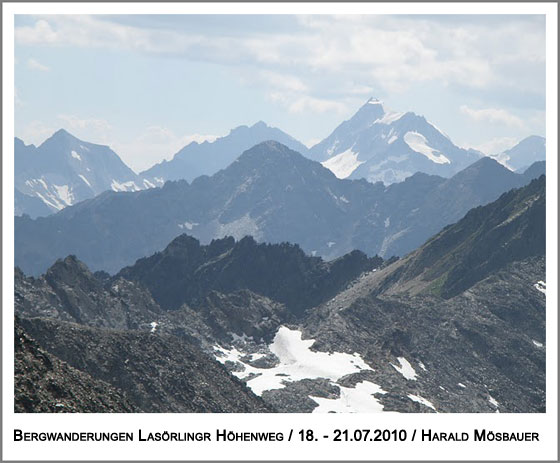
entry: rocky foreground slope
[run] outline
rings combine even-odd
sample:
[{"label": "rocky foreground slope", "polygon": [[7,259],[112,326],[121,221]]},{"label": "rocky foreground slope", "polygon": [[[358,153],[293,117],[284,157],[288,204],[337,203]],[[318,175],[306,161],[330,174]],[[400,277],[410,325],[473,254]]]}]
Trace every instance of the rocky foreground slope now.
[{"label": "rocky foreground slope", "polygon": [[272,411],[260,399],[248,391],[244,384],[227,373],[223,367],[187,341],[176,336],[137,331],[118,331],[88,327],[49,319],[33,318],[20,321],[27,332],[48,351],[74,368],[110,385],[120,391],[124,391],[137,410],[145,412],[234,412],[239,413]]},{"label": "rocky foreground slope", "polygon": [[260,245],[251,240],[221,240],[205,247],[189,236],[179,237],[162,252],[142,260],[113,276],[100,272],[94,274],[74,256],[58,261],[40,278],[28,277],[16,270],[15,300],[22,327],[46,353],[91,378],[111,385],[132,406],[144,411],[361,412],[545,412],[546,345],[545,211],[545,179],[543,175],[525,187],[503,194],[496,202],[470,211],[463,219],[445,229],[403,259],[386,262],[354,253],[330,263],[305,255],[296,245]]},{"label": "rocky foreground slope", "polygon": [[15,350],[14,378],[15,388],[14,394],[15,412],[22,412],[136,412],[140,411],[127,396],[126,392],[116,389],[108,383],[94,378],[90,375],[71,366],[45,350],[34,340],[22,326],[20,318],[16,317],[14,330]]}]

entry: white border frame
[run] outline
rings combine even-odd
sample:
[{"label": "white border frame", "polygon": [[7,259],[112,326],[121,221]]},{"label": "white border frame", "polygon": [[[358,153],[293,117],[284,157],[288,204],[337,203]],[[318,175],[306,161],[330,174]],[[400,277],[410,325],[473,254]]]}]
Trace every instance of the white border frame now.
[{"label": "white border frame", "polygon": [[[558,406],[557,399],[557,329],[558,325],[557,310],[557,241],[558,145],[557,132],[558,96],[557,3],[396,3],[298,3],[197,3],[185,4],[163,3],[116,3],[112,4],[32,3],[25,4],[3,3],[3,10],[3,201],[3,417],[3,459],[18,460],[186,460],[281,460],[413,460],[514,460],[557,459]],[[220,414],[69,414],[13,414],[13,276],[14,248],[13,218],[14,192],[13,184],[14,84],[14,14],[153,14],[158,13],[219,14],[399,14],[411,14],[546,14],[547,188],[547,414],[373,414],[337,415],[281,414],[266,415]],[[165,431],[184,432],[223,429],[238,431],[284,431],[313,428],[318,435],[331,434],[334,429],[407,429],[412,435],[412,428],[451,432],[471,432],[470,442],[428,443],[372,443],[320,441],[316,442],[240,443],[236,442],[188,443],[13,443],[13,430],[38,431],[123,431],[136,432]],[[472,431],[476,428],[497,431],[540,432],[540,442],[526,443],[472,442]]]}]

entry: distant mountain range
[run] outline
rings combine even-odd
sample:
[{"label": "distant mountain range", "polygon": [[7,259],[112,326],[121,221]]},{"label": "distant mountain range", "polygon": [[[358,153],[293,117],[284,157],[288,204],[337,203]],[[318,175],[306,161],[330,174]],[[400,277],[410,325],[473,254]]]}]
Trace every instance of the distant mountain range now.
[{"label": "distant mountain range", "polygon": [[15,138],[15,215],[26,213],[33,217],[43,216],[97,195],[106,190],[121,191],[135,191],[153,186],[149,181],[143,180],[122,162],[118,155],[107,146],[82,141],[61,129],[39,146],[25,145],[23,141]]},{"label": "distant mountain range", "polygon": [[186,181],[168,182],[162,188],[126,193],[107,192],[48,217],[35,220],[25,217],[15,217],[15,263],[27,273],[36,275],[44,271],[60,256],[75,254],[92,269],[114,272],[144,256],[162,250],[166,244],[181,233],[187,233],[207,244],[213,239],[229,236],[239,239],[249,235],[259,242],[280,243],[285,241],[299,244],[306,253],[332,259],[357,249],[371,256],[403,255],[414,249],[444,226],[457,220],[473,207],[490,202],[509,189],[523,185],[544,172],[544,163],[536,164],[526,175],[513,173],[486,156],[449,179],[418,173],[403,181],[386,187],[381,183],[372,184],[364,180],[341,180],[320,164],[312,161],[276,142],[264,142],[246,151],[227,168],[210,177],[202,176],[189,185]]},{"label": "distant mountain range", "polygon": [[[138,175],[128,168],[109,147],[85,142],[61,129],[38,147],[27,145],[20,139],[15,138],[15,215],[26,214],[33,218],[45,216],[108,190],[119,191],[136,191],[163,185],[168,180],[186,180],[190,182],[202,175],[210,176],[227,167],[238,158],[241,153],[262,142],[272,140],[283,144],[309,158],[320,162],[339,178],[364,178],[371,182],[382,181],[387,185],[400,182],[418,172],[450,177],[481,157],[482,153],[457,147],[448,137],[423,117],[412,113],[395,113],[385,110],[380,100],[369,99],[351,119],[342,123],[325,139],[310,149],[284,132],[261,121],[251,126],[241,126],[234,129],[227,135],[212,142],[192,142],[176,153],[170,161],[163,161]],[[511,149],[493,157],[510,169],[521,172],[535,162],[545,159],[545,143],[542,137],[533,136],[522,141]]]},{"label": "distant mountain range", "polygon": [[[277,412],[546,412],[545,247],[545,176],[541,176],[524,187],[506,192],[490,204],[472,209],[462,219],[440,231],[403,259],[388,261],[372,260],[356,252],[330,263],[305,255],[294,244],[260,245],[248,238],[238,241],[223,239],[204,246],[185,234],[170,242],[164,251],[141,260],[112,277],[102,272],[94,274],[73,255],[56,261],[40,279],[15,271],[16,344],[15,406],[17,411]],[[159,190],[123,194],[119,196],[142,196]]]},{"label": "distant mountain range", "polygon": [[492,155],[490,156],[511,170],[518,172],[522,172],[535,162],[540,161],[545,161],[546,155],[546,142],[545,138],[538,136],[531,136],[524,139],[510,149],[498,154]]},{"label": "distant mountain range", "polygon": [[342,123],[325,139],[310,149],[309,157],[321,162],[340,178],[364,178],[372,182],[381,181],[387,184],[400,182],[417,172],[421,172],[449,177],[479,159],[484,154],[471,150],[465,150],[454,145],[446,135],[423,117],[410,112],[404,113],[387,112],[379,100],[369,99],[352,118]]},{"label": "distant mountain range", "polygon": [[279,142],[304,155],[307,153],[307,147],[278,128],[271,127],[261,121],[251,126],[241,126],[231,130],[227,136],[221,137],[212,142],[206,141],[202,143],[192,142],[176,153],[170,161],[165,160],[144,171],[140,175],[161,187],[165,181],[185,179],[189,182],[202,175],[212,175],[231,164],[241,153],[262,142],[272,140]]}]

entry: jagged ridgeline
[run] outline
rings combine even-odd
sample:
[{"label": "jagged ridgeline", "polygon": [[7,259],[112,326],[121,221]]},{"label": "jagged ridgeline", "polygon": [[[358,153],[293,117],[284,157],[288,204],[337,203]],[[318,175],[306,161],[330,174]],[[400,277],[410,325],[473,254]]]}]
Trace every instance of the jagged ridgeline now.
[{"label": "jagged ridgeline", "polygon": [[305,253],[331,260],[358,249],[370,256],[402,256],[415,249],[445,226],[458,220],[470,209],[497,199],[504,192],[524,185],[544,171],[544,163],[537,164],[523,174],[514,173],[490,158],[484,157],[448,179],[419,172],[402,182],[387,186],[362,180],[341,180],[325,167],[276,142],[268,141],[245,151],[233,164],[209,177],[202,175],[189,184],[185,181],[167,182],[163,187],[134,192],[104,192],[96,197],[66,208],[56,214],[34,220],[26,216],[15,218],[15,263],[27,274],[40,275],[58,258],[71,254],[76,256],[93,270],[113,273],[141,258],[162,250],[179,234],[185,232],[206,244],[229,235],[239,240],[250,235],[258,242],[298,244]]},{"label": "jagged ridgeline", "polygon": [[237,242],[231,237],[213,241],[207,246],[201,246],[197,240],[187,235],[181,235],[170,243],[165,250],[150,257],[137,260],[135,265],[123,269],[115,276],[133,281],[137,281],[150,290],[152,296],[164,309],[175,309],[184,303],[198,303],[212,291],[229,293],[242,289],[247,289],[280,302],[294,315],[299,316],[306,310],[334,296],[356,277],[363,273],[380,267],[383,261],[380,257],[369,258],[362,252],[356,251],[329,262],[317,257],[308,256],[296,245],[285,243],[277,245],[256,243],[252,237],[246,237]]},{"label": "jagged ridgeline", "polygon": [[[330,262],[308,255],[294,244],[260,244],[253,239],[220,238],[205,245],[187,234],[176,237],[160,252],[141,259],[113,275],[92,271],[73,255],[59,260],[37,279],[15,270],[16,324],[16,410],[42,411],[349,412],[545,412],[545,179],[543,175],[526,186],[503,194],[493,203],[471,210],[461,220],[443,229],[403,259],[387,261],[355,251]],[[41,378],[36,387],[30,387],[29,378]],[[105,384],[108,396],[97,394]]]},{"label": "jagged ridgeline", "polygon": [[[212,175],[229,166],[241,153],[262,142],[274,140],[312,160],[319,161],[339,178],[359,179],[364,178],[371,182],[382,181],[387,185],[402,181],[418,172],[448,178],[484,156],[480,151],[460,148],[444,133],[424,117],[411,112],[395,112],[386,108],[381,101],[371,98],[349,119],[343,122],[328,136],[310,149],[286,133],[261,121],[249,126],[242,126],[232,129],[229,134],[211,141],[191,142],[173,155],[172,159],[163,161],[138,174],[129,169],[109,147],[81,140],[64,130],[59,130],[37,147],[25,144],[21,139],[15,138],[15,216],[26,214],[32,218],[50,215],[66,207],[95,196],[104,191],[135,191],[162,186],[168,180],[185,180],[189,182],[202,175]],[[509,169],[521,174],[535,162],[545,160],[545,138],[533,135],[526,138],[510,149],[498,154],[486,153]]]},{"label": "jagged ridgeline", "polygon": [[[272,404],[267,405],[213,358],[214,344],[231,341],[232,336],[250,336],[254,339],[270,340],[283,323],[293,322],[303,311],[335,294],[363,272],[379,267],[384,261],[380,258],[368,258],[358,251],[328,263],[317,257],[306,256],[296,245],[258,245],[250,237],[237,242],[231,238],[213,241],[209,246],[201,246],[194,238],[183,235],[174,240],[163,252],[142,260],[113,277],[100,273],[95,275],[74,256],[59,260],[40,278],[27,277],[17,268],[15,276],[16,312],[25,318],[16,321],[19,330],[35,345],[41,345],[54,360],[37,371],[40,364],[23,359],[16,376],[17,411],[125,411],[125,404],[130,411],[171,412],[263,412],[276,410]],[[110,384],[123,398],[124,404],[96,397],[93,404],[83,397],[84,406],[80,408],[73,400],[73,391],[66,378],[67,372],[98,390],[97,384]],[[27,385],[26,367],[35,375],[47,371],[50,381],[31,391]],[[254,266],[254,272],[244,272],[245,266]],[[162,293],[158,284],[167,281]]]}]

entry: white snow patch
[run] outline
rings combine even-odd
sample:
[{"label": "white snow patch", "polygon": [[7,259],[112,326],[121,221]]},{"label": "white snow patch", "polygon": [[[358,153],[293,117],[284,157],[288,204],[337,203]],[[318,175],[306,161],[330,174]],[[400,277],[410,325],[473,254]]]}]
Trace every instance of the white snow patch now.
[{"label": "white snow patch", "polygon": [[421,154],[425,156],[429,159],[435,163],[440,164],[450,164],[450,160],[441,153],[439,151],[435,150],[428,145],[425,137],[421,134],[417,132],[413,131],[414,132],[407,132],[404,137],[404,140],[407,144],[412,150]]},{"label": "white snow patch", "polygon": [[389,161],[391,161],[397,163],[405,161],[409,159],[409,155],[407,154],[402,154],[404,155],[396,156],[390,156],[386,159]]},{"label": "white snow patch", "polygon": [[408,380],[416,380],[417,375],[414,369],[410,363],[403,357],[399,357],[396,359],[400,362],[400,367],[395,365],[391,363],[392,366],[401,374]]},{"label": "white snow patch", "polygon": [[332,171],[337,178],[342,179],[346,178],[364,162],[362,161],[358,161],[358,154],[352,151],[353,147],[321,163],[325,167]]},{"label": "white snow patch", "polygon": [[218,221],[215,222],[217,227],[216,236],[221,237],[230,235],[237,240],[241,239],[245,236],[251,236],[257,240],[261,238],[262,234],[259,225],[255,219],[250,216],[250,213],[246,213],[245,215],[231,222],[223,224]]},{"label": "white snow patch", "polygon": [[199,225],[199,223],[194,222],[192,223],[187,221],[182,224],[178,224],[179,228],[183,229],[192,230],[193,228],[194,227]]},{"label": "white snow patch", "polygon": [[81,174],[79,174],[79,176],[87,185],[91,187],[91,185],[89,181],[88,181],[86,177]]},{"label": "white snow patch", "polygon": [[533,285],[537,290],[546,295],[546,283],[543,281],[538,281],[537,283]]},{"label": "white snow patch", "polygon": [[52,200],[50,200],[44,197],[41,193],[37,192],[34,193],[43,201],[43,202],[52,207],[58,210],[64,209],[64,205],[62,204],[57,200],[53,198],[49,198]]},{"label": "white snow patch", "polygon": [[57,185],[53,184],[53,188],[55,189],[58,196],[66,205],[70,205],[72,204],[74,200],[74,196],[72,192],[72,189],[67,185]]},{"label": "white snow patch", "polygon": [[335,246],[336,242],[330,241],[327,243],[328,248],[331,248],[334,244]]},{"label": "white snow patch", "polygon": [[346,196],[341,196],[339,197],[340,201],[341,201],[348,204],[349,203],[351,202],[346,198],[344,197]]},{"label": "white snow patch", "polygon": [[459,386],[462,388],[466,388],[466,386],[462,383],[458,383],[458,387]]},{"label": "white snow patch", "polygon": [[71,156],[76,159],[80,161],[82,161],[82,159],[78,153],[76,151],[72,150],[71,152]]},{"label": "white snow patch", "polygon": [[156,321],[150,323],[151,329],[150,333],[154,333],[159,325]]},{"label": "white snow patch", "polygon": [[139,191],[140,189],[135,183],[134,181],[129,181],[121,183],[114,179],[113,179],[111,183],[111,189],[114,191]]},{"label": "white snow patch", "polygon": [[154,188],[156,187],[153,183],[146,179],[143,179],[143,183],[145,187],[150,188]]},{"label": "white snow patch", "polygon": [[500,154],[487,155],[511,171],[515,171],[515,169],[511,167],[507,162],[511,159],[509,155],[505,153],[498,153]]},{"label": "white snow patch", "polygon": [[332,147],[327,150],[327,154],[330,156],[334,153],[339,144],[339,140],[337,140],[333,143]]},{"label": "white snow patch", "polygon": [[36,180],[41,183],[44,188],[44,189],[48,191],[48,187],[44,179],[42,178]]},{"label": "white snow patch", "polygon": [[311,253],[311,254],[314,258],[317,254],[317,250],[312,250]]},{"label": "white snow patch", "polygon": [[327,188],[327,190],[330,196],[336,201],[340,200],[339,199],[330,189],[331,188]]},{"label": "white snow patch", "polygon": [[387,217],[384,222],[385,229],[386,227],[387,229],[390,225],[390,219],[391,218]]},{"label": "white snow patch", "polygon": [[499,404],[493,397],[489,395],[488,398],[489,402],[496,407],[500,406],[499,405]]},{"label": "white snow patch", "polygon": [[278,389],[285,387],[285,383],[297,381],[304,379],[323,378],[335,381],[344,376],[364,370],[374,370],[357,354],[316,352],[309,350],[315,340],[302,340],[302,332],[281,326],[278,331],[269,349],[279,360],[279,364],[271,368],[257,368],[239,361],[245,354],[234,348],[228,349],[215,345],[216,359],[222,363],[229,361],[243,365],[244,370],[232,373],[241,379],[247,378],[251,374],[259,375],[248,380],[247,384],[257,395],[261,395],[265,390]]},{"label": "white snow patch", "polygon": [[404,229],[385,237],[382,243],[379,253],[380,256],[383,257],[387,251],[392,242],[393,242],[409,232],[409,228]]},{"label": "white snow patch", "polygon": [[118,291],[119,287],[118,284],[116,284],[112,286],[112,288],[114,291]]},{"label": "white snow patch", "polygon": [[374,413],[383,411],[383,406],[374,396],[374,394],[387,394],[379,385],[366,381],[359,383],[353,388],[339,386],[340,390],[340,394],[339,398],[333,399],[323,398],[312,396],[309,397],[320,405],[314,409],[312,413]]},{"label": "white snow patch", "polygon": [[240,341],[244,343],[251,341],[253,341],[253,337],[249,337],[244,333],[243,332],[241,336],[236,334],[232,332],[228,334],[232,337],[232,338],[234,342],[238,342]]},{"label": "white snow patch", "polygon": [[374,124],[381,123],[379,124],[384,124],[388,125],[400,119],[405,113],[401,112],[387,111],[383,116],[375,121],[374,120]]},{"label": "white snow patch", "polygon": [[398,138],[398,136],[396,135],[392,135],[394,136],[391,136],[387,142],[389,144],[391,144],[395,142]]},{"label": "white snow patch", "polygon": [[407,178],[414,174],[414,172],[410,171],[393,168],[387,168],[381,165],[388,162],[388,160],[385,160],[380,163],[376,165],[369,166],[369,173],[367,176],[367,180],[373,183],[380,181],[387,185],[393,183],[399,183],[403,181]]},{"label": "white snow patch", "polygon": [[88,147],[81,145],[79,145],[81,149],[85,150],[86,151],[90,151]]},{"label": "white snow patch", "polygon": [[437,411],[433,404],[428,400],[420,396],[412,394],[408,394],[408,398],[413,401],[424,405],[434,410],[435,411]]},{"label": "white snow patch", "polygon": [[541,343],[535,340],[532,340],[533,344],[537,347],[541,348],[543,347],[543,343]]},{"label": "white snow patch", "polygon": [[425,366],[422,362],[418,362],[419,365],[422,370],[427,371],[426,367]]}]

